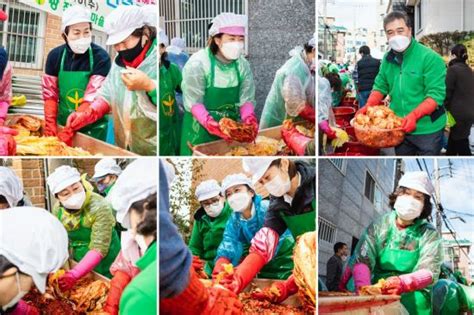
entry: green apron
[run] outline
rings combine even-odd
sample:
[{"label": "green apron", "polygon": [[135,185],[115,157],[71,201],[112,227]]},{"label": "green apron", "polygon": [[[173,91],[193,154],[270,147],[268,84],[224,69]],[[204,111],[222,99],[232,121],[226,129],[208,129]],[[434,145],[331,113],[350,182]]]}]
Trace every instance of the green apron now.
[{"label": "green apron", "polygon": [[295,244],[292,240],[292,238],[286,238],[282,243],[273,259],[268,262],[260,271],[257,276],[258,278],[267,279],[277,279],[284,280],[288,278],[292,273],[294,268],[294,263],[292,258],[293,254],[293,249]]},{"label": "green apron", "polygon": [[[92,49],[89,47],[90,71],[64,71],[63,69],[66,52],[66,49],[63,50],[58,77],[59,97],[59,107],[57,121],[59,125],[65,126],[68,118],[71,113],[75,112],[82,102],[85,91],[89,82],[93,67],[93,56]],[[82,133],[100,140],[106,141],[108,121],[107,117],[103,117],[96,122],[79,130]]]},{"label": "green apron", "polygon": [[159,82],[160,100],[160,125],[159,123],[160,137],[159,152],[160,156],[174,156],[179,154],[179,139],[177,131],[178,119],[178,109],[175,97],[175,87],[173,87],[173,82],[170,71],[164,66],[160,66],[160,78]]},{"label": "green apron", "polygon": [[282,212],[280,212],[281,217],[285,223],[296,241],[297,237],[307,232],[312,232],[316,230],[316,209],[315,200],[314,198],[311,205],[312,211],[296,215],[290,215],[292,216],[287,215]]},{"label": "green apron", "polygon": [[[81,214],[79,227],[75,230],[71,231],[68,231],[68,236],[69,242],[73,252],[73,259],[78,262],[85,256],[90,249],[89,247],[91,235],[91,229],[84,226],[83,221],[84,216]],[[93,270],[106,277],[113,278],[109,270],[116,257],[119,253],[121,248],[120,242],[115,229],[112,229],[112,237],[108,253],[96,267],[96,268]],[[58,219],[61,221],[63,213],[63,208],[60,208],[58,215]]]},{"label": "green apron", "polygon": [[[215,78],[216,57],[207,48],[211,65],[210,78],[210,86],[206,89],[204,97],[204,104],[209,113],[217,122],[222,118],[227,117],[235,120],[239,117],[236,104],[240,102],[240,93],[241,79],[237,62],[233,62],[227,66],[234,67],[238,77],[238,85],[234,87],[224,88],[219,88],[214,86]],[[209,134],[205,128],[197,121],[189,111],[185,111],[183,120],[181,146],[180,155],[191,155],[193,151],[187,146],[189,141],[193,146],[221,139],[219,137]]]},{"label": "green apron", "polygon": [[[390,248],[390,244],[389,244],[383,248],[379,256],[374,273],[373,283],[377,282],[381,279],[385,279],[392,276],[399,276],[403,274],[407,274],[415,271],[414,269],[420,257],[420,248],[412,251],[407,250]],[[430,289],[426,289],[403,294],[401,295],[401,301],[410,314],[431,314],[431,298]],[[395,225],[388,231],[387,239],[391,240]]]}]

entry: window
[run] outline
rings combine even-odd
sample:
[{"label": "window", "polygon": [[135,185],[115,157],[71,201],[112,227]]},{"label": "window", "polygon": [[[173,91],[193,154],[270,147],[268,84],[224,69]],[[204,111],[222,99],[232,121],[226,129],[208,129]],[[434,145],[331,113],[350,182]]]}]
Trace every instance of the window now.
[{"label": "window", "polygon": [[3,10],[8,13],[8,20],[4,22],[0,22],[0,38],[2,46],[8,51],[9,59],[15,67],[41,69],[43,60],[43,52],[45,32],[46,17],[45,13],[41,11],[20,3],[16,0],[8,1],[3,0],[0,4]]},{"label": "window", "polygon": [[342,159],[329,159],[330,162],[343,174],[345,174],[346,164],[347,166],[346,161],[348,160]]},{"label": "window", "polygon": [[329,221],[319,216],[318,219],[318,239],[332,244],[335,242],[336,236],[336,226]]},{"label": "window", "polygon": [[164,26],[166,34],[171,38],[178,36],[184,38],[186,41],[189,52],[193,53],[207,46],[208,37],[208,26],[214,17],[223,12],[233,12],[237,14],[248,14],[248,0],[203,0],[187,1],[165,0],[159,0],[159,11],[161,16],[164,20]]},{"label": "window", "polygon": [[376,186],[374,178],[371,175],[367,170],[366,174],[365,185],[365,194],[364,192],[365,197],[371,201],[373,203],[374,203],[375,193],[375,186]]}]

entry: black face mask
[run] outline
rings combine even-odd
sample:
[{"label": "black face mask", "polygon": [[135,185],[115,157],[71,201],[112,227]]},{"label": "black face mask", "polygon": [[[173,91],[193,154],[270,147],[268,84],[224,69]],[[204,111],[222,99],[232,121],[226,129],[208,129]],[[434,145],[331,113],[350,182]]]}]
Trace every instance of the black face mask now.
[{"label": "black face mask", "polygon": [[141,39],[140,39],[136,46],[132,48],[124,50],[118,52],[118,55],[124,60],[128,62],[132,62],[134,60],[139,56],[143,49],[142,45],[141,44]]}]

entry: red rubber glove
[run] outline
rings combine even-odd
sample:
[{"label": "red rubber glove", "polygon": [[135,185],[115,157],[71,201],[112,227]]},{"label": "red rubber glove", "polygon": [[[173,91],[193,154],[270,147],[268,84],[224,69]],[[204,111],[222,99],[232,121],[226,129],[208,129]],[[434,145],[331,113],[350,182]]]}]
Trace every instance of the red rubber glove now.
[{"label": "red rubber glove", "polygon": [[[274,282],[271,287],[266,288],[261,292],[255,292],[251,294],[252,298],[263,301],[269,301],[273,303],[277,303],[280,304],[290,296],[298,292],[298,287],[295,282],[293,274],[286,281]],[[278,294],[272,293],[278,290]]]},{"label": "red rubber glove", "polygon": [[122,271],[117,271],[114,275],[110,283],[110,287],[106,303],[104,310],[105,311],[112,315],[116,315],[119,314],[119,307],[120,299],[125,288],[129,284],[132,279],[128,274]]},{"label": "red rubber glove", "polygon": [[16,143],[13,137],[13,136],[18,135],[18,131],[7,127],[4,127],[0,126],[0,156],[12,156],[16,155]]},{"label": "red rubber glove", "polygon": [[435,111],[438,105],[432,98],[427,98],[416,108],[405,117],[402,122],[402,128],[406,133],[410,133],[416,130],[416,125],[418,120],[425,116],[429,115]]},{"label": "red rubber glove", "polygon": [[220,128],[219,123],[214,120],[214,119],[209,113],[203,104],[196,104],[191,107],[191,112],[195,119],[211,134],[219,137],[227,141],[232,141],[232,139],[228,136],[223,133]]},{"label": "red rubber glove", "polygon": [[203,268],[204,266],[204,262],[197,256],[193,256],[192,265],[195,270],[198,270]]},{"label": "red rubber glove", "polygon": [[258,273],[265,265],[267,263],[264,257],[262,257],[259,253],[253,252],[248,255],[240,265],[235,269],[231,279],[224,279],[221,284],[226,288],[234,293],[239,294],[255,277]]},{"label": "red rubber glove", "polygon": [[372,91],[366,103],[366,105],[357,111],[356,115],[359,114],[366,114],[367,110],[369,106],[376,106],[382,104],[384,97],[384,95],[380,92],[375,90],[373,91]]},{"label": "red rubber glove", "polygon": [[214,268],[212,272],[212,277],[213,281],[215,281],[218,274],[224,270],[224,264],[229,264],[231,263],[230,260],[225,257],[221,257],[219,258],[218,258],[215,264]]},{"label": "red rubber glove", "polygon": [[293,127],[289,129],[282,127],[281,131],[282,137],[287,146],[294,152],[299,156],[304,156],[306,149],[307,145],[312,141],[312,139],[302,134],[293,126]]},{"label": "red rubber glove", "polygon": [[50,99],[45,101],[44,106],[44,112],[45,122],[44,135],[47,136],[57,136],[57,121],[58,109],[58,105],[57,101]]},{"label": "red rubber glove", "polygon": [[250,102],[245,102],[240,108],[240,114],[242,122],[247,125],[251,125],[255,131],[255,135],[257,135],[259,127],[257,119],[254,110],[254,105]]},{"label": "red rubber glove", "polygon": [[88,125],[92,124],[110,112],[110,106],[103,98],[98,98],[89,106],[81,104],[81,110],[70,114],[67,120],[66,126],[72,129],[73,131],[77,131]]},{"label": "red rubber glove", "polygon": [[382,293],[392,295],[398,295],[423,289],[432,283],[433,279],[431,271],[424,269],[411,273],[399,276],[395,276],[387,278],[382,288]]},{"label": "red rubber glove", "polygon": [[330,126],[328,120],[324,120],[319,123],[319,128],[323,133],[327,135],[328,139],[332,140],[336,138],[337,137],[336,133]]},{"label": "red rubber glove", "polygon": [[21,300],[20,300],[14,310],[9,313],[11,315],[41,315],[40,311],[34,306],[32,305],[27,304],[25,301]]},{"label": "red rubber glove", "polygon": [[315,124],[316,119],[315,118],[316,114],[315,113],[315,109],[312,105],[308,104],[306,104],[303,109],[298,116],[313,124]]},{"label": "red rubber glove", "polygon": [[235,294],[222,288],[216,287],[206,289],[196,275],[193,266],[190,269],[190,276],[188,285],[184,291],[175,297],[163,299],[160,300],[160,313],[167,314],[185,315],[204,314],[234,315],[241,314],[242,305]]},{"label": "red rubber glove", "polygon": [[72,146],[73,140],[75,133],[72,129],[68,127],[64,127],[59,133],[58,136],[59,140],[65,143],[69,146]]}]

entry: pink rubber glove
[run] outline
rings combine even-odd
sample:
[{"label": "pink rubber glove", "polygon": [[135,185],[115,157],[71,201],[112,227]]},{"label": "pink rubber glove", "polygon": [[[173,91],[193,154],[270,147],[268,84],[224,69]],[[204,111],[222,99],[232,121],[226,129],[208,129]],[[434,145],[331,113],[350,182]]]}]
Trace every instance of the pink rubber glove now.
[{"label": "pink rubber glove", "polygon": [[0,126],[0,156],[12,156],[16,155],[16,143],[13,137],[13,136],[18,135],[18,131],[7,127]]},{"label": "pink rubber glove", "polygon": [[437,102],[430,98],[427,98],[416,108],[405,117],[402,122],[402,127],[406,133],[410,133],[416,130],[416,124],[418,120],[425,116],[429,115],[436,110],[437,106]]},{"label": "pink rubber glove", "polygon": [[222,283],[225,287],[237,294],[241,292],[255,277],[260,271],[274,256],[279,240],[279,235],[272,228],[262,227],[256,234],[251,241],[251,245],[249,250],[249,254],[235,270],[231,282]]},{"label": "pink rubber glove", "polygon": [[362,263],[358,263],[354,265],[353,270],[353,277],[356,289],[356,293],[358,293],[361,287],[371,285],[371,273],[368,266],[366,264]]},{"label": "pink rubber glove", "polygon": [[104,82],[106,78],[106,77],[99,75],[92,75],[89,79],[89,81],[84,94],[83,99],[84,102],[93,103],[96,97],[98,91]]},{"label": "pink rubber glove", "polygon": [[319,123],[319,128],[323,133],[327,135],[327,137],[331,140],[336,138],[337,136],[334,130],[332,130],[329,124],[328,120],[324,120]]},{"label": "pink rubber glove", "polygon": [[220,129],[219,123],[215,121],[213,117],[209,113],[203,104],[196,104],[191,107],[191,112],[195,119],[211,134],[219,137],[227,141],[233,140],[228,136],[223,133]]},{"label": "pink rubber glove", "polygon": [[315,108],[311,105],[306,103],[303,109],[298,116],[313,124],[315,123]]},{"label": "pink rubber glove", "polygon": [[9,313],[11,315],[39,315],[41,314],[39,310],[35,307],[26,303],[25,301],[21,300],[20,300],[14,310]]},{"label": "pink rubber glove", "polygon": [[103,257],[99,251],[95,250],[89,250],[87,253],[75,267],[67,272],[58,280],[59,286],[62,291],[66,291],[71,289],[76,283],[80,279],[90,272],[102,261]]},{"label": "pink rubber glove", "polygon": [[[271,287],[266,288],[261,292],[252,293],[252,298],[263,301],[269,301],[273,303],[281,303],[285,300],[290,296],[296,294],[298,291],[298,287],[295,282],[293,274],[286,281],[274,282]],[[275,288],[278,289],[279,295],[276,295],[273,293]]]},{"label": "pink rubber glove", "polygon": [[257,119],[254,110],[254,105],[250,102],[245,102],[240,108],[240,114],[242,122],[247,125],[251,125],[253,128],[256,134],[258,133],[258,129],[259,127]]},{"label": "pink rubber glove", "polygon": [[382,289],[382,293],[387,294],[394,295],[398,295],[423,289],[429,285],[433,282],[432,272],[423,268],[422,270],[399,276],[396,276],[387,278]]},{"label": "pink rubber glove", "polygon": [[70,114],[67,120],[66,127],[70,127],[73,131],[77,131],[88,125],[92,124],[110,112],[110,107],[108,103],[104,99],[99,97],[95,99],[95,101],[89,106],[80,111],[75,112]]},{"label": "pink rubber glove", "polygon": [[8,102],[2,101],[0,103],[0,126],[3,126],[8,112],[9,104]]},{"label": "pink rubber glove", "polygon": [[340,282],[338,288],[340,292],[348,291],[346,287],[347,284],[352,276],[352,272],[351,268],[347,267],[346,267],[344,271]]}]

